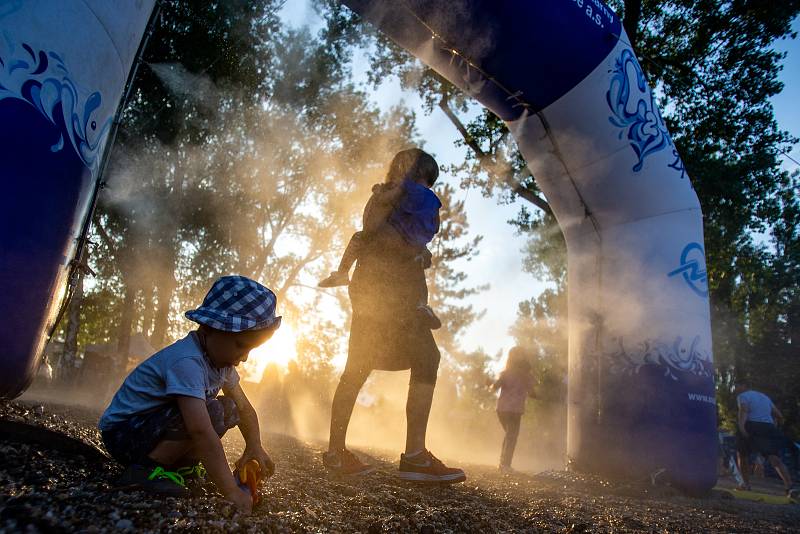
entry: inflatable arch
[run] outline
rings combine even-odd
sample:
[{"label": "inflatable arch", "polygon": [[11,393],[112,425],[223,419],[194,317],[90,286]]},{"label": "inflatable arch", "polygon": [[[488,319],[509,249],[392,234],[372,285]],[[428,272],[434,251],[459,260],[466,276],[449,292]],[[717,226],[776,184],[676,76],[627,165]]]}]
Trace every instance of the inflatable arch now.
[{"label": "inflatable arch", "polygon": [[[541,0],[533,2],[390,0],[343,0],[351,8],[506,122],[565,234],[568,252],[569,334],[568,460],[577,469],[614,475],[643,476],[657,472],[686,491],[703,493],[716,483],[716,418],[710,326],[701,207],[618,17],[601,0]],[[26,386],[62,284],[76,234],[86,216],[89,194],[107,134],[153,2],[131,2],[125,14],[99,0],[73,0],[69,2],[8,2],[0,12],[0,133],[5,194],[0,211],[3,254],[0,264],[0,341],[3,347],[0,395],[13,396]]]},{"label": "inflatable arch", "polygon": [[33,377],[40,355],[64,297],[68,274],[93,202],[117,110],[156,0],[109,2],[105,0],[10,0],[0,3],[0,174],[4,191],[0,200],[0,327],[0,398],[11,398],[23,392]]}]

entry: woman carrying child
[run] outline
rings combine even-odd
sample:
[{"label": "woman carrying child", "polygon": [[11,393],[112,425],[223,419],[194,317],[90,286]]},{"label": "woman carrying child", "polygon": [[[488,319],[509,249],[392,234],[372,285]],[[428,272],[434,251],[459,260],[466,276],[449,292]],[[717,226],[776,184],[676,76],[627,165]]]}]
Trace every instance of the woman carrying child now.
[{"label": "woman carrying child", "polygon": [[[438,177],[438,165],[430,155],[417,148],[399,152],[392,161],[385,184],[375,188],[364,210],[364,231],[352,239],[346,254],[357,256],[357,264],[348,290],[353,310],[347,363],[333,399],[329,449],[323,456],[323,463],[330,470],[340,474],[365,474],[373,469],[345,448],[347,428],[358,393],[372,370],[412,370],[406,407],[407,433],[405,452],[401,457],[398,477],[419,482],[460,482],[466,479],[463,470],[447,467],[425,448],[426,431],[437,374],[440,355],[431,331],[433,315],[426,310],[427,290],[424,268],[431,258],[422,249],[438,230],[438,211],[441,204],[430,189]],[[346,283],[348,260],[344,258],[337,277]]]}]

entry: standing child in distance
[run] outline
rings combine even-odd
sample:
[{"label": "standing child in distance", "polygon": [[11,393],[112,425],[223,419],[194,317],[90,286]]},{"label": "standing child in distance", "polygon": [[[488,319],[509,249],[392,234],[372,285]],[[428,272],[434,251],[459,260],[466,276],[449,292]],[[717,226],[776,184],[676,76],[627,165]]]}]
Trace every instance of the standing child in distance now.
[{"label": "standing child in distance", "polygon": [[[413,148],[397,152],[392,161],[384,183],[373,186],[373,195],[364,210],[362,230],[353,234],[343,254],[338,269],[319,283],[319,287],[335,287],[349,284],[349,271],[365,247],[377,242],[383,247],[400,257],[412,256],[426,268],[430,266],[431,255],[426,247],[439,230],[439,210],[443,204],[431,189],[439,175],[438,165],[430,155],[419,149]],[[442,324],[425,301],[417,303],[417,312],[431,329],[438,329]]]},{"label": "standing child in distance", "polygon": [[[270,476],[274,471],[274,464],[262,446],[257,415],[241,387],[235,366],[247,360],[249,352],[269,339],[280,326],[281,316],[275,316],[276,297],[273,292],[259,283],[241,276],[225,276],[215,282],[198,309],[186,312],[185,317],[201,325],[182,339],[166,347],[143,362],[128,375],[99,421],[103,441],[110,454],[126,468],[119,482],[121,486],[170,496],[188,496],[187,479],[201,477],[206,471],[219,491],[245,514],[253,508],[250,494],[241,489],[230,469],[220,438],[228,429],[238,425],[246,442],[245,451],[236,464],[241,467],[250,460],[258,461],[262,476]],[[221,389],[225,396],[217,396]]]},{"label": "standing child in distance", "polygon": [[495,390],[500,390],[496,408],[498,417],[505,433],[501,451],[499,470],[504,471],[511,471],[511,464],[520,429],[521,418],[525,410],[526,397],[533,397],[534,378],[532,374],[530,361],[526,352],[522,347],[516,346],[509,351],[506,366],[493,386]]}]

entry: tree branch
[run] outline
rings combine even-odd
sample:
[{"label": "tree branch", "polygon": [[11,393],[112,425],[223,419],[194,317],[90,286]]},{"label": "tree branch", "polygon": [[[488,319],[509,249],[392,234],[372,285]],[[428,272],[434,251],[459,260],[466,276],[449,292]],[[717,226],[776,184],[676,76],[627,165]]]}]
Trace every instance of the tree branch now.
[{"label": "tree branch", "polygon": [[623,26],[629,39],[631,47],[635,50],[637,45],[639,33],[639,27],[642,9],[642,0],[625,0],[624,5],[624,11]]},{"label": "tree branch", "polygon": [[511,188],[514,193],[531,203],[549,215],[553,215],[552,209],[547,201],[539,196],[519,182],[508,170],[502,169],[491,155],[486,153],[469,133],[464,125],[449,106],[449,99],[447,95],[443,94],[439,102],[439,106],[464,139],[467,146],[475,152],[480,165],[491,175]]},{"label": "tree branch", "polygon": [[280,288],[275,291],[276,297],[281,301],[285,295],[286,291],[295,284],[296,278],[305,266],[314,261],[322,255],[322,252],[316,250],[312,250],[296,263],[292,268]]},{"label": "tree branch", "polygon": [[109,256],[117,257],[117,250],[116,246],[111,238],[105,229],[102,225],[99,217],[95,217],[93,226],[96,231],[101,239],[107,247],[109,251]]}]

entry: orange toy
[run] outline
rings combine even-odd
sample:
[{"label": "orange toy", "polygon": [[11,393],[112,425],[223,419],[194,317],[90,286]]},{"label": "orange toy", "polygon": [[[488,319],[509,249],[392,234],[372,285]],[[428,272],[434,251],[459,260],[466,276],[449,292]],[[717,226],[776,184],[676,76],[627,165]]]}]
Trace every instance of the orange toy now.
[{"label": "orange toy", "polygon": [[258,492],[258,485],[261,479],[261,467],[257,460],[251,459],[246,462],[240,469],[238,467],[234,472],[240,486],[249,491],[253,500],[253,505],[257,505],[260,500],[260,496]]}]

